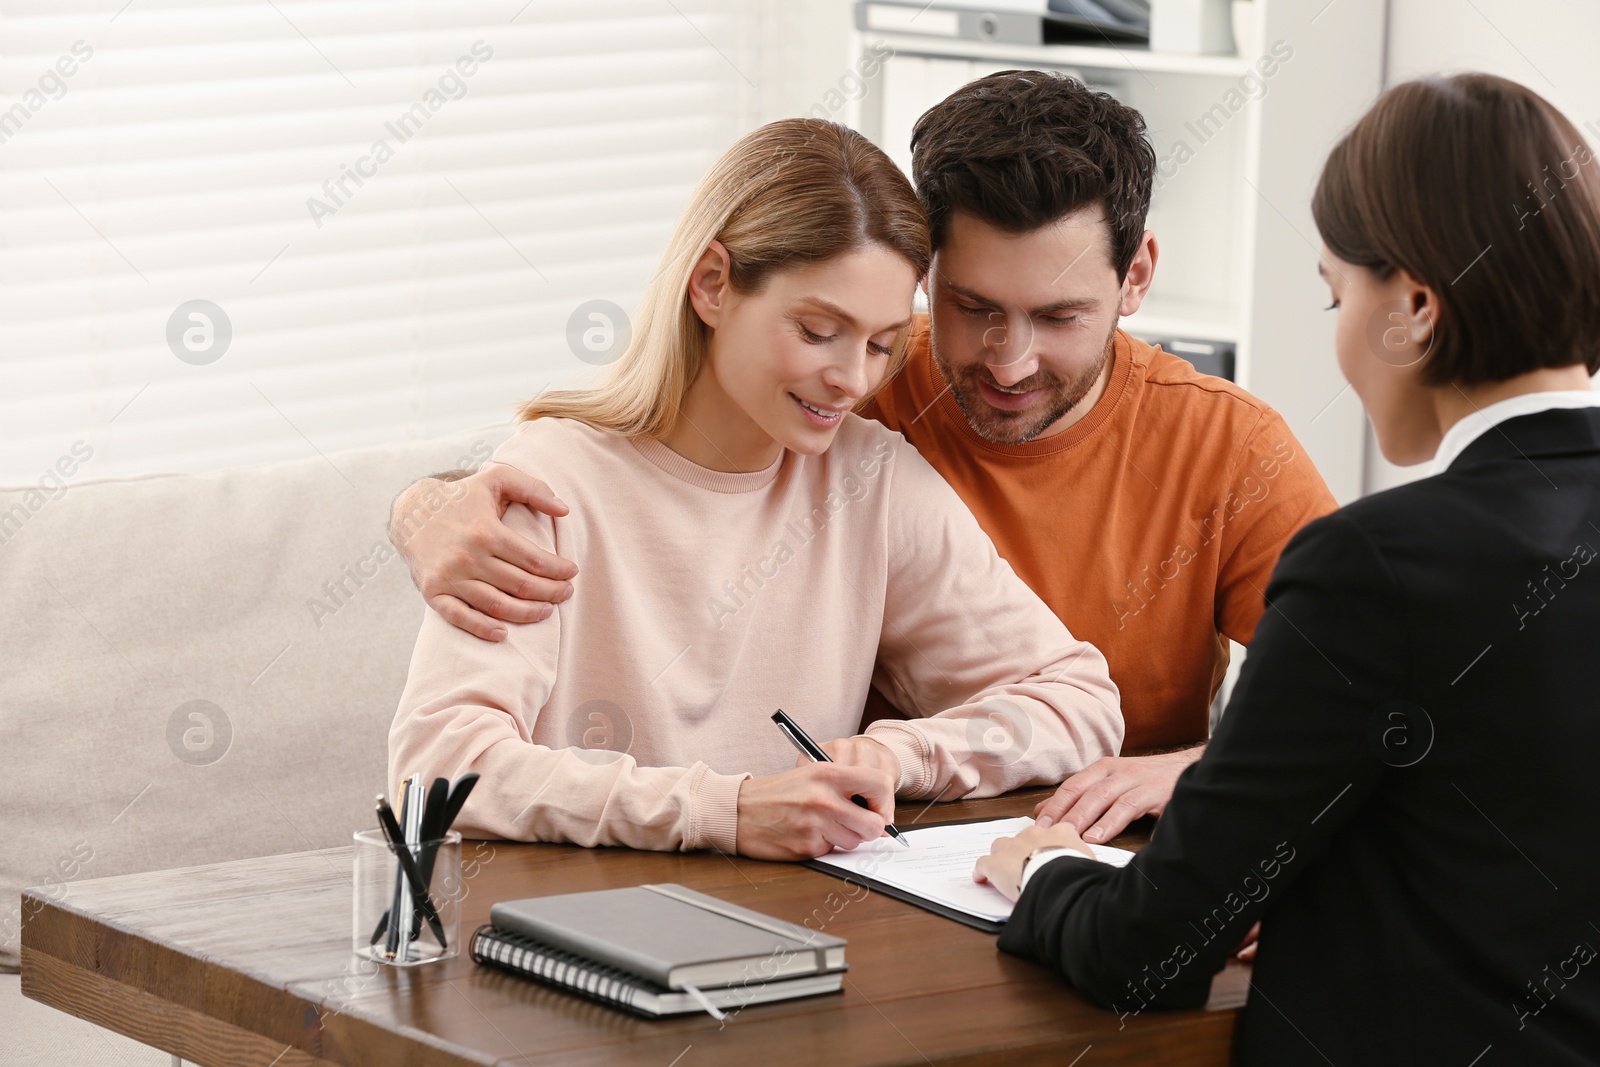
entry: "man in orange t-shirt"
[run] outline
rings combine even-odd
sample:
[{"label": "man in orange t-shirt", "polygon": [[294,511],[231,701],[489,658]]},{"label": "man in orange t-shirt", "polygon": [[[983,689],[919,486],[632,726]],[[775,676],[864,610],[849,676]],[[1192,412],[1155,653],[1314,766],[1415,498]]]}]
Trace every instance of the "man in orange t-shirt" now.
[{"label": "man in orange t-shirt", "polygon": [[[1039,810],[1041,823],[1064,817],[1090,842],[1108,841],[1137,817],[1162,812],[1181,771],[1204,751],[1210,705],[1228,666],[1228,638],[1247,644],[1265,608],[1263,592],[1284,545],[1301,526],[1337,507],[1324,482],[1277,412],[1243,390],[1127,335],[1116,322],[1138,310],[1153,278],[1159,247],[1144,226],[1156,164],[1138,112],[1071,79],[1034,71],[1008,71],[969,83],[921,117],[913,132],[913,177],[932,229],[935,258],[925,285],[930,312],[909,329],[907,363],[861,412],[902,433],[957,491],[1014,570],[1069,627],[1104,653],[1121,696],[1129,756],[1106,757],[1070,778]],[[475,475],[464,495],[410,538],[393,535],[427,600],[447,621],[489,640],[506,632],[494,621],[535,622],[571,593],[571,563],[539,552],[496,520],[512,500],[558,515],[566,511],[542,483],[495,465]],[[996,758],[1024,740],[997,721]],[[395,515],[418,512],[415,486],[396,501]],[[853,763],[855,751],[843,742],[830,755]],[[875,697],[868,718],[894,713]]]},{"label": "man in orange t-shirt", "polygon": [[[1117,330],[1096,402],[1055,420],[1044,433],[1016,443],[986,437],[966,418],[939,363],[925,317],[911,331],[907,365],[863,413],[902,433],[961,496],[1007,561],[1074,633],[1103,651],[1120,692],[1126,725],[1124,751],[1182,749],[1182,766],[1198,757],[1208,729],[1210,705],[1228,665],[1228,638],[1247,645],[1264,608],[1263,593],[1283,545],[1302,525],[1336,507],[1325,485],[1280,416],[1261,401],[1225,380],[1200,374],[1189,363]],[[934,287],[947,279],[935,266]],[[994,381],[1009,377],[996,367]]]}]

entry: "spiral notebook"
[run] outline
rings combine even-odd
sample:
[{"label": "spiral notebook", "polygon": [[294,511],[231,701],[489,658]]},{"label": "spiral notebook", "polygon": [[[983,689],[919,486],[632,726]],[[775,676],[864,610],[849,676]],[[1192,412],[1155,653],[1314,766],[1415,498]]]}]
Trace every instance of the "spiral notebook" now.
[{"label": "spiral notebook", "polygon": [[702,1011],[720,1012],[735,1011],[749,1005],[841,991],[844,972],[836,971],[793,978],[738,983],[720,988],[674,991],[616,968],[601,965],[576,954],[559,950],[529,938],[483,925],[473,936],[470,952],[474,961],[552,984],[584,997],[604,1002],[648,1018]]},{"label": "spiral notebook", "polygon": [[704,1010],[718,1016],[724,1008],[838,991],[842,987],[845,941],[669,883],[494,903],[490,924],[475,932],[470,949],[472,958],[649,1016]]}]

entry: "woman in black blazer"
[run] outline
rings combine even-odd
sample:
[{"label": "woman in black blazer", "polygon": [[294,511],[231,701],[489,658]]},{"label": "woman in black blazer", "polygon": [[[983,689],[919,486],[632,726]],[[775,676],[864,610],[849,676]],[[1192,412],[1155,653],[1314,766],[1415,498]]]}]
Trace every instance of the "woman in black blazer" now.
[{"label": "woman in black blazer", "polygon": [[1284,549],[1239,683],[1203,758],[1184,773],[1148,847],[1122,871],[1089,860],[1065,821],[1000,841],[973,875],[1020,899],[999,948],[1044,963],[1097,1003],[1125,1015],[1205,1003],[1212,978],[1259,919],[1259,947],[1236,1050],[1248,1065],[1551,1065],[1600,1063],[1600,557],[1600,399],[1589,378],[1600,366],[1600,164],[1572,124],[1529,89],[1496,77],[1472,74],[1407,83],[1387,92],[1331,153],[1312,206],[1325,247],[1320,268],[1332,291],[1339,365],[1366,407],[1384,455],[1398,464],[1432,460],[1431,477],[1363,499],[1307,527]]}]

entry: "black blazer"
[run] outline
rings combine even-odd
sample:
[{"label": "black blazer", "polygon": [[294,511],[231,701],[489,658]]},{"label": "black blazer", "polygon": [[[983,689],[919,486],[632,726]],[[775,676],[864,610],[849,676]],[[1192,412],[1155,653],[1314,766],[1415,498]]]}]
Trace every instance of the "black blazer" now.
[{"label": "black blazer", "polygon": [[1001,949],[1044,963],[1098,1004],[1125,1014],[1204,1004],[1213,977],[1258,918],[1263,926],[1251,990],[1236,1040],[1237,1059],[1247,1065],[1574,1065],[1600,1061],[1600,408],[1517,416],[1478,438],[1440,475],[1369,497],[1305,527],[1282,552],[1237,688],[1204,756],[1184,773],[1148,847],[1123,871],[1068,856],[1035,871],[999,943]]}]

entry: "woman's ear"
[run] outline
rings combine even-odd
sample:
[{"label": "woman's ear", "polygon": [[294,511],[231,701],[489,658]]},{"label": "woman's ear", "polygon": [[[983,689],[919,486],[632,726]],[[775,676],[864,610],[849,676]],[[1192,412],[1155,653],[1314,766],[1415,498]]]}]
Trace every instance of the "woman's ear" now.
[{"label": "woman's ear", "polygon": [[1432,288],[1403,269],[1397,269],[1381,286],[1367,329],[1369,346],[1380,361],[1396,368],[1411,368],[1422,362],[1430,352],[1435,341],[1440,311],[1439,298]]},{"label": "woman's ear", "polygon": [[1440,307],[1438,297],[1431,287],[1402,270],[1402,288],[1412,343],[1417,351],[1425,353],[1431,349],[1434,341],[1434,332],[1438,323]]},{"label": "woman's ear", "polygon": [[690,274],[688,288],[691,303],[698,316],[711,329],[718,329],[725,310],[730,289],[731,258],[726,248],[720,241],[713,239],[699,258]]}]

